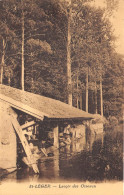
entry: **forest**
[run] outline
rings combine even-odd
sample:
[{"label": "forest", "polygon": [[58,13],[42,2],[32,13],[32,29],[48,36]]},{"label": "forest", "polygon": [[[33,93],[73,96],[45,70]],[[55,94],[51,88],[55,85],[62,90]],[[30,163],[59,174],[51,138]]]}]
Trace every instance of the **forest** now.
[{"label": "forest", "polygon": [[106,9],[90,5],[91,0],[73,0],[69,1],[65,0],[4,0],[0,2],[0,83],[13,87],[59,100],[91,113],[100,114],[105,117],[114,116],[119,119],[122,115],[123,91],[123,74],[124,56],[116,52],[115,47],[115,42],[116,38],[114,35],[111,22],[109,20],[109,16],[115,8],[116,4],[112,7],[110,4],[110,0],[106,0],[107,5]]}]

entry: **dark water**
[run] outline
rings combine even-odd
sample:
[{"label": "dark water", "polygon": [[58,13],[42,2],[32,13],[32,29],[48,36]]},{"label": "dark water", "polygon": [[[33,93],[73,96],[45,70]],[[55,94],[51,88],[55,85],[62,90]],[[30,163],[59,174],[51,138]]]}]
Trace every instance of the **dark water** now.
[{"label": "dark water", "polygon": [[59,148],[61,149],[53,151],[53,156],[49,157],[44,157],[39,161],[38,166],[40,171],[39,175],[33,173],[32,169],[27,167],[19,169],[13,173],[1,179],[6,180],[10,179],[18,181],[46,181],[44,182],[51,181],[79,181],[77,182],[84,181],[90,181],[99,182],[107,180],[123,180],[123,135],[122,131],[118,131],[118,128],[114,131],[109,131],[101,135],[95,137],[95,136],[84,137],[75,141],[72,141],[71,145],[64,147]]}]

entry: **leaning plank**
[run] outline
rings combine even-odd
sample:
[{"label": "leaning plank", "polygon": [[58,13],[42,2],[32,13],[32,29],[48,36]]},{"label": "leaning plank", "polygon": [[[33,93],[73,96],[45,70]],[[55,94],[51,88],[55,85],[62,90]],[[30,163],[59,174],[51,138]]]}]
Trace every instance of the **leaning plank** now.
[{"label": "leaning plank", "polygon": [[16,119],[17,118],[12,117],[11,121],[12,119],[12,123],[13,125],[15,130],[19,137],[24,149],[27,156],[27,158],[29,162],[29,163],[32,167],[35,173],[39,173],[39,171],[35,160],[34,159],[33,155],[28,144],[27,140],[22,131],[23,131],[20,125]]}]

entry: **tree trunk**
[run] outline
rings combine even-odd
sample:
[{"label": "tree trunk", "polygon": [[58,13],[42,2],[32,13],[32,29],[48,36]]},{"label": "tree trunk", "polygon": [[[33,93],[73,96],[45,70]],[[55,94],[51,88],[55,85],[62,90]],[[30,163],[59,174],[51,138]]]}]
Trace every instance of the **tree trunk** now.
[{"label": "tree trunk", "polygon": [[82,111],[82,92],[80,95],[80,108]]},{"label": "tree trunk", "polygon": [[67,43],[67,79],[68,93],[68,104],[72,106],[72,87],[71,72],[71,5],[70,5],[68,17],[68,28]]},{"label": "tree trunk", "polygon": [[77,72],[77,108],[79,108],[79,100],[78,87],[78,70]]},{"label": "tree trunk", "polygon": [[101,112],[101,116],[103,116],[103,97],[102,84],[102,79],[100,79],[100,98],[101,102],[100,100]]},{"label": "tree trunk", "polygon": [[5,41],[3,37],[3,50],[2,54],[1,67],[1,78],[0,81],[2,85],[3,82],[3,72],[5,61]]},{"label": "tree trunk", "polygon": [[97,114],[97,85],[95,80],[95,114]]},{"label": "tree trunk", "polygon": [[88,81],[89,71],[89,67],[87,67],[86,80],[86,112],[88,112],[88,90],[89,86],[87,85],[89,85]]},{"label": "tree trunk", "polygon": [[8,81],[9,87],[11,83],[11,77],[9,72]]},{"label": "tree trunk", "polygon": [[22,9],[22,61],[21,74],[21,87],[23,91],[24,89],[24,13]]},{"label": "tree trunk", "polygon": [[34,81],[33,76],[32,74],[31,83],[31,90],[34,94]]}]

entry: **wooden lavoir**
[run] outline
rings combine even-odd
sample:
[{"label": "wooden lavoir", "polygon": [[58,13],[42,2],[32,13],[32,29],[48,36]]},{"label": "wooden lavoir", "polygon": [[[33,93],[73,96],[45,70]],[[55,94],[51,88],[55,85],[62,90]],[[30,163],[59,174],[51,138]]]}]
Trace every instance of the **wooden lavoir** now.
[{"label": "wooden lavoir", "polygon": [[[0,85],[0,100],[1,104],[0,109],[0,124],[1,122],[0,129],[0,168],[11,170],[11,168],[16,169],[17,148],[16,137],[17,134],[26,154],[28,163],[33,169],[35,173],[39,173],[38,167],[30,148],[27,140],[24,133],[24,130],[34,126],[36,128],[36,121],[41,121],[46,123],[47,121],[53,125],[52,129],[53,133],[54,139],[53,145],[57,148],[59,148],[59,125],[60,121],[66,121],[68,122],[73,120],[76,121],[90,120],[94,118],[94,115],[78,109],[71,106],[60,101],[34,94],[4,85]],[[30,116],[37,120],[35,120],[29,121],[23,124],[19,124],[18,118],[18,111]],[[42,129],[39,130],[42,131]]]}]

